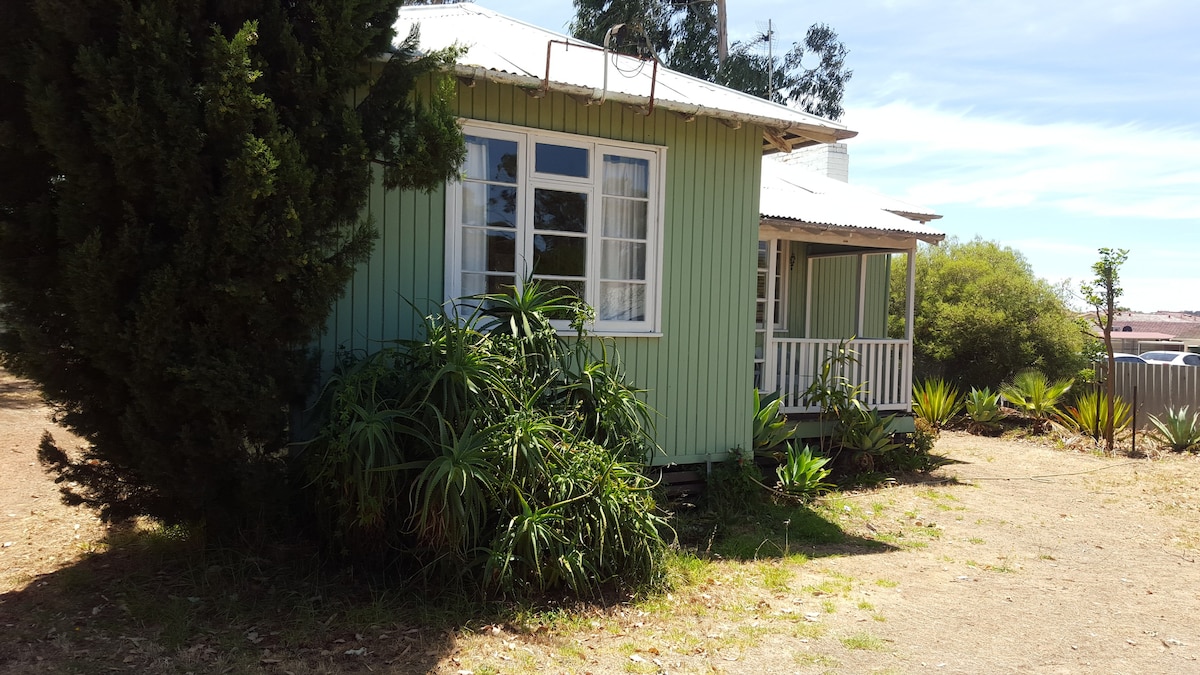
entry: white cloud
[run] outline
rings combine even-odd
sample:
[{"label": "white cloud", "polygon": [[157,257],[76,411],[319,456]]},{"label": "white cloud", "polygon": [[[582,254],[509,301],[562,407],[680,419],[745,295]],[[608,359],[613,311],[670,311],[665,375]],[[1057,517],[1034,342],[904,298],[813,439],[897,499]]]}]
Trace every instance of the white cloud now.
[{"label": "white cloud", "polygon": [[[1154,128],[1131,124],[1119,125],[1069,121],[1041,124],[965,111],[897,102],[875,107],[861,107],[848,112],[845,123],[861,133],[852,148],[854,171],[863,170],[887,184],[878,186],[912,201],[932,206],[962,204],[989,207],[1035,206],[1066,213],[1097,216],[1172,220],[1200,218],[1200,127]],[[897,181],[919,169],[923,177],[920,184],[897,186]]]}]

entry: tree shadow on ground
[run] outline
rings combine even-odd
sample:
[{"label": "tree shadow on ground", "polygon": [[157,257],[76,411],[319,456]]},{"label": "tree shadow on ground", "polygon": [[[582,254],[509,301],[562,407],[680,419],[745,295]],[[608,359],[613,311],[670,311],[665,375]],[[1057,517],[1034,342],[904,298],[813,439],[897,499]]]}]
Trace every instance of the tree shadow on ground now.
[{"label": "tree shadow on ground", "polygon": [[346,573],[325,571],[312,551],[283,545],[267,555],[206,550],[187,535],[173,530],[134,533],[128,528],[114,528],[98,550],[54,572],[31,579],[20,589],[0,595],[0,618],[9,647],[0,658],[0,672],[136,672],[142,673],[227,672],[430,672],[453,648],[457,627],[454,603],[431,603],[379,589],[378,585]]},{"label": "tree shadow on ground", "polygon": [[0,410],[7,409],[29,409],[43,404],[34,387],[27,382],[13,378],[4,371],[0,369]]},{"label": "tree shadow on ground", "polygon": [[677,513],[675,525],[680,547],[702,557],[744,561],[773,560],[800,554],[813,558],[834,555],[862,555],[884,553],[900,549],[886,542],[849,533],[839,525],[828,510],[819,511],[806,505],[767,502],[750,509],[726,513],[702,512],[697,509]]}]

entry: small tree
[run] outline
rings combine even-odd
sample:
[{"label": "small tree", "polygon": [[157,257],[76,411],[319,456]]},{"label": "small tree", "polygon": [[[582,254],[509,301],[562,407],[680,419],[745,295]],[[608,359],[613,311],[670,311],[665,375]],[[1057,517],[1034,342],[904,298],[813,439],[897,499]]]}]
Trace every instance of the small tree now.
[{"label": "small tree", "polygon": [[1107,356],[1107,371],[1105,383],[1107,414],[1104,425],[1104,434],[1106,450],[1110,454],[1114,452],[1114,422],[1115,382],[1113,378],[1115,359],[1111,333],[1115,315],[1118,310],[1118,301],[1124,290],[1119,285],[1119,269],[1127,261],[1128,251],[1123,249],[1099,248],[1100,259],[1092,265],[1094,279],[1081,285],[1081,292],[1086,302],[1092,307],[1093,313],[1092,319],[1097,327],[1101,330]]}]

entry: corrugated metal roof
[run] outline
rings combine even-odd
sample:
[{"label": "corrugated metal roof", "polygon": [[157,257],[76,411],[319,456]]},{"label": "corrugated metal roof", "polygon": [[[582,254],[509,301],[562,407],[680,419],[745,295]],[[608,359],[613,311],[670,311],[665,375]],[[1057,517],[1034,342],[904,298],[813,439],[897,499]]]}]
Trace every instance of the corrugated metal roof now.
[{"label": "corrugated metal roof", "polygon": [[767,128],[763,135],[771,147],[835,141],[857,135],[841,124],[667,69],[633,57],[601,52],[591,44],[507,17],[475,4],[402,6],[395,26],[399,37],[406,36],[414,23],[420,23],[421,48],[433,50],[457,44],[467,49],[458,59],[457,74],[464,78],[479,77],[508,82],[531,89],[543,87],[592,101],[609,100],[643,106],[652,105],[684,115],[703,115],[728,121],[760,124]]},{"label": "corrugated metal roof", "polygon": [[869,189],[835,180],[806,168],[789,165],[766,156],[763,160],[760,212],[763,218],[816,225],[891,232],[914,236],[922,241],[933,242],[941,241],[945,234],[921,221],[940,218],[934,211],[879,194]]}]

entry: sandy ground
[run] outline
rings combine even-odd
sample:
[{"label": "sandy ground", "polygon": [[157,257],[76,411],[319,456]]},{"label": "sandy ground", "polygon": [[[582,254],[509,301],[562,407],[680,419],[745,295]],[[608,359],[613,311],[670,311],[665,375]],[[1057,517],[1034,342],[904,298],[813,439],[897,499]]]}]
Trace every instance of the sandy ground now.
[{"label": "sandy ground", "polygon": [[[887,547],[838,550],[792,547],[812,555],[811,560],[776,560],[784,577],[771,585],[745,580],[763,571],[763,563],[723,563],[712,568],[714,576],[653,605],[628,606],[570,624],[531,631],[507,626],[460,632],[432,669],[438,672],[677,672],[1200,673],[1200,494],[1198,457],[1108,458],[1034,442],[984,438],[947,431],[934,451],[953,460],[925,482],[831,497],[841,527],[854,536],[886,543]],[[0,371],[0,593],[22,590],[84,555],[105,536],[105,527],[89,512],[60,505],[55,486],[36,461],[36,442],[45,429],[69,443],[70,437],[55,427],[30,388]],[[400,662],[374,671],[411,673]]]}]

